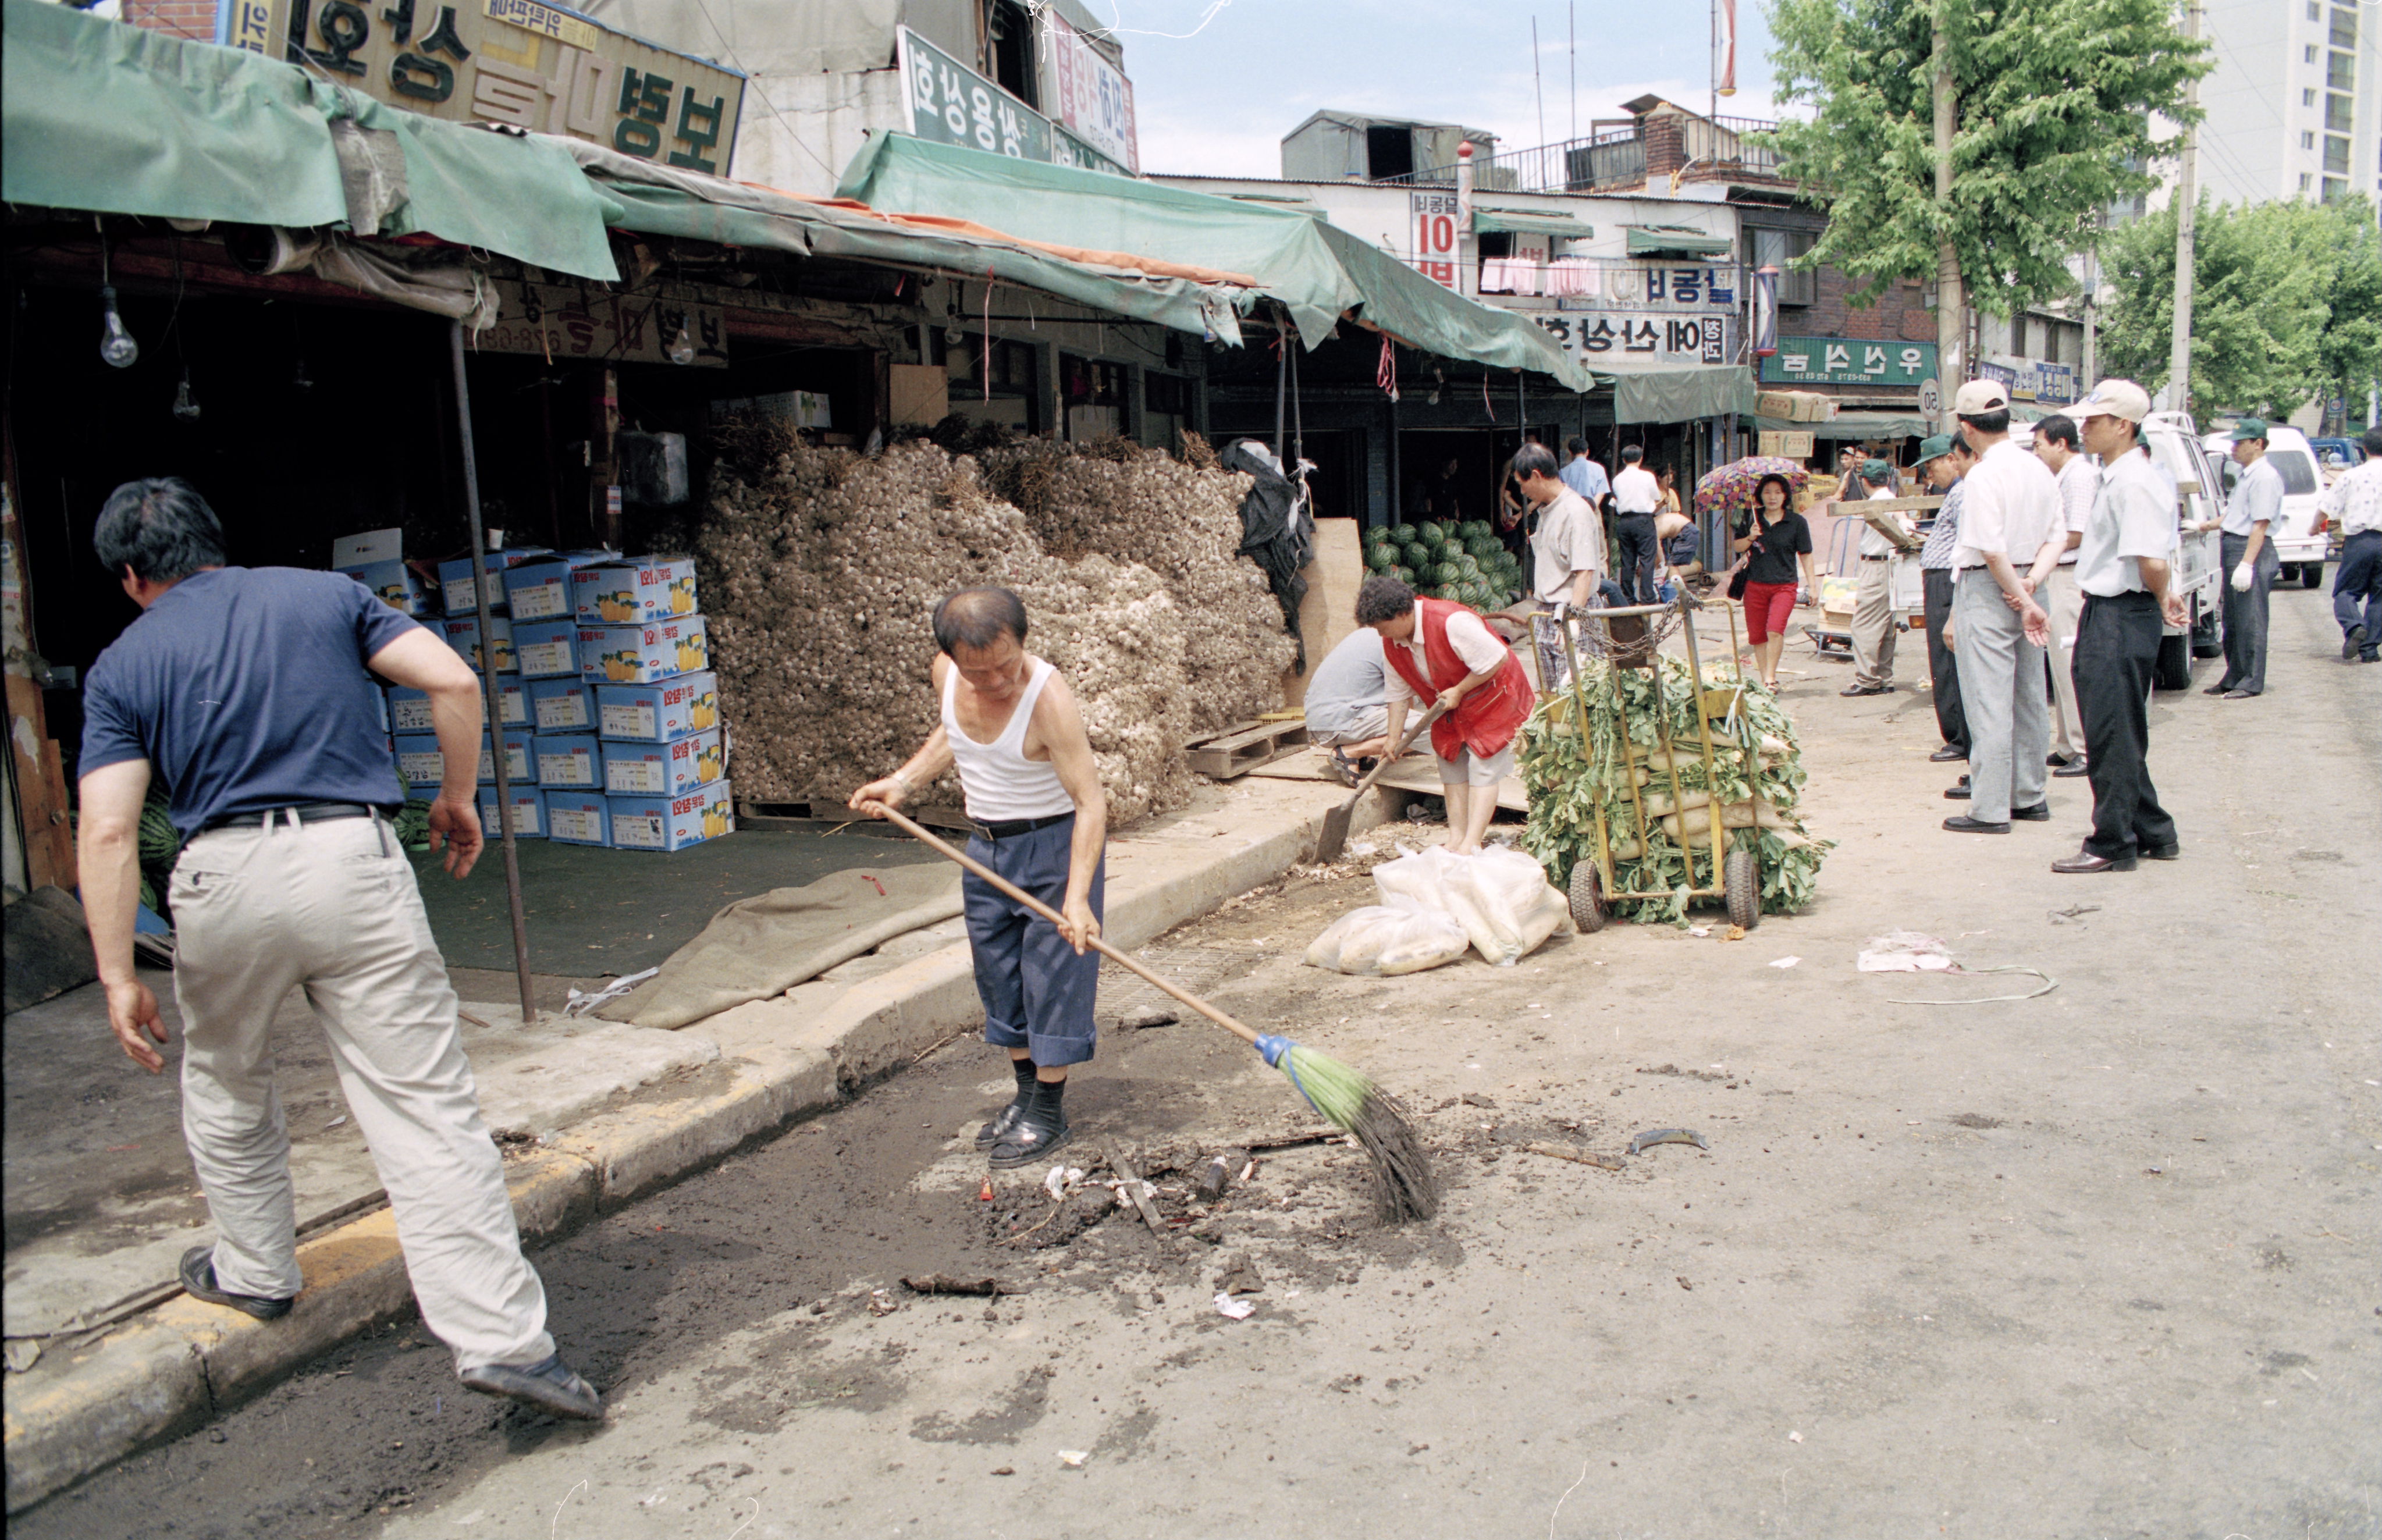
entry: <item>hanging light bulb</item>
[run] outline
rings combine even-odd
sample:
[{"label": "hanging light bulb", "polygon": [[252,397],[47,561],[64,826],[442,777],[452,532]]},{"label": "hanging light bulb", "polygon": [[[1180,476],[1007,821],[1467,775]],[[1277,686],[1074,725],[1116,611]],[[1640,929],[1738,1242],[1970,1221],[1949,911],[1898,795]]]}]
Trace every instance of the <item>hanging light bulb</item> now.
[{"label": "hanging light bulb", "polygon": [[192,397],[187,366],[183,372],[171,410],[176,418],[185,421],[195,421],[202,415],[202,409]]},{"label": "hanging light bulb", "polygon": [[302,355],[298,359],[292,387],[301,392],[311,392],[315,383],[308,376],[305,360]]},{"label": "hanging light bulb", "polygon": [[687,321],[682,314],[680,325],[667,350],[667,356],[673,364],[683,366],[692,364],[697,355]]},{"label": "hanging light bulb", "polygon": [[103,361],[111,367],[121,369],[130,367],[139,358],[139,346],[125,325],[118,312],[116,292],[112,286],[104,286],[102,291],[104,310],[104,331],[99,351]]}]

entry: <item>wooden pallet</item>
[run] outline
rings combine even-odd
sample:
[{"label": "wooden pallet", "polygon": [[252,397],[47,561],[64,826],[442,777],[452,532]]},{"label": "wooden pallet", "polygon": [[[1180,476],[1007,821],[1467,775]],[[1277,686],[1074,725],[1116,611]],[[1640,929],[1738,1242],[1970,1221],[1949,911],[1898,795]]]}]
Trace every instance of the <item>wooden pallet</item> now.
[{"label": "wooden pallet", "polygon": [[[813,832],[829,827],[849,825],[861,833],[892,832],[890,825],[862,818],[840,802],[767,802],[737,798],[736,810],[740,826],[760,829],[777,828]],[[914,820],[930,828],[965,833],[974,827],[962,810],[929,807],[907,811]]]},{"label": "wooden pallet", "polygon": [[1186,758],[1192,770],[1214,779],[1233,779],[1307,745],[1310,738],[1302,719],[1297,721],[1236,723],[1216,734],[1194,741],[1186,746]]}]

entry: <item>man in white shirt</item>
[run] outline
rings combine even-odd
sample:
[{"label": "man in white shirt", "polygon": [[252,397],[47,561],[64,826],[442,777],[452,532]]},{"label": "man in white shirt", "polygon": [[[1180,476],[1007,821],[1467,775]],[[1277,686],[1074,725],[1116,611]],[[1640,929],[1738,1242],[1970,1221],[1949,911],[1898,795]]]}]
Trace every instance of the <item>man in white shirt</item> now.
[{"label": "man in white shirt", "polygon": [[2149,703],[2165,625],[2182,626],[2189,619],[2181,596],[2170,588],[2178,537],[2176,487],[2142,447],[2140,423],[2151,409],[2147,394],[2131,382],[2106,378],[2075,409],[2082,444],[2106,466],[2076,547],[2073,576],[2082,596],[2075,636],[2072,668],[2093,797],[2093,828],[2078,854],[2053,862],[2056,874],[2086,874],[2135,869],[2138,857],[2174,861],[2180,853],[2174,821],[2160,806],[2147,770]]},{"label": "man in white shirt", "polygon": [[1971,802],[1968,814],[1946,818],[1943,827],[1955,833],[2008,834],[2012,819],[2048,822],[2046,754],[2049,732],[2044,653],[2049,620],[2027,587],[2025,572],[2059,536],[2060,514],[2057,483],[2042,462],[2008,440],[2008,398],[2002,385],[1982,379],[1960,385],[1952,407],[1960,434],[1980,458],[1968,475],[1954,560],[1956,582],[1953,625],[1964,713],[1971,734],[1970,777],[1945,795]]},{"label": "man in white shirt", "polygon": [[2333,593],[2335,617],[2343,629],[2342,661],[2378,662],[2377,643],[2382,643],[2382,427],[2368,429],[2361,440],[2368,458],[2325,492],[2318,508],[2339,527],[2346,539]]},{"label": "man in white shirt", "polygon": [[1560,480],[1568,487],[1582,497],[1592,510],[1602,496],[1611,490],[1606,472],[1602,465],[1590,457],[1588,441],[1584,436],[1575,435],[1567,439],[1566,449],[1571,458],[1561,468]]},{"label": "man in white shirt", "polygon": [[1537,445],[1526,445],[1514,460],[1514,476],[1523,496],[1539,511],[1539,527],[1533,537],[1532,629],[1541,689],[1553,690],[1561,683],[1568,667],[1558,627],[1565,605],[1584,611],[1600,593],[1604,544],[1601,523],[1591,503],[1555,472],[1552,455]]},{"label": "man in white shirt", "polygon": [[2060,497],[2064,537],[2051,565],[2038,565],[2029,579],[2050,617],[2048,658],[2057,708],[2054,720],[2051,758],[2059,763],[2058,777],[2084,776],[2084,739],[2070,663],[2082,602],[2076,568],[2082,532],[2093,508],[2102,473],[2081,449],[2078,424],[2070,416],[2054,413],[2033,425],[2033,452],[2055,475]]},{"label": "man in white shirt", "polygon": [[1614,478],[1615,522],[1617,551],[1616,580],[1629,604],[1654,603],[1655,574],[1661,558],[1655,515],[1663,501],[1659,480],[1642,466],[1643,449],[1634,445],[1622,449],[1623,470]]},{"label": "man in white shirt", "polygon": [[[1852,698],[1891,692],[1896,634],[1892,600],[1892,558],[1898,546],[1885,534],[1866,522],[1859,549],[1859,570],[1852,633],[1856,667],[1853,682],[1839,693]],[[1860,483],[1868,486],[1867,500],[1894,500],[1897,495],[1892,466],[1885,460],[1871,458],[1859,467]],[[1909,520],[1898,514],[1884,515],[1907,533],[1911,528]]]},{"label": "man in white shirt", "polygon": [[2268,596],[2280,563],[2268,538],[2271,522],[2279,517],[2285,490],[2280,473],[2265,458],[2268,424],[2256,417],[2239,420],[2231,434],[2233,460],[2242,469],[2226,506],[2220,539],[2221,559],[2229,575],[2223,603],[2225,669],[2220,680],[2202,692],[2230,700],[2251,699],[2264,692],[2268,621]]}]

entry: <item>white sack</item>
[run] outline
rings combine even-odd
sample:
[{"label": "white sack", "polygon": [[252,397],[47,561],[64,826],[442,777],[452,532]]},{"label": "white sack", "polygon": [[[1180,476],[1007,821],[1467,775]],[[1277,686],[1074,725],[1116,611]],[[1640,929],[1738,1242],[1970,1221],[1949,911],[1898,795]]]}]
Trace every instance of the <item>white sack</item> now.
[{"label": "white sack", "polygon": [[1534,859],[1515,850],[1492,847],[1472,856],[1458,856],[1436,847],[1375,867],[1373,874],[1385,905],[1431,910],[1453,916],[1486,961],[1502,966],[1511,965],[1568,923],[1568,906]]},{"label": "white sack", "polygon": [[1368,906],[1340,917],[1310,944],[1304,958],[1308,965],[1345,973],[1371,976],[1394,976],[1426,970],[1458,959],[1471,943],[1467,932],[1454,918],[1438,911]]}]

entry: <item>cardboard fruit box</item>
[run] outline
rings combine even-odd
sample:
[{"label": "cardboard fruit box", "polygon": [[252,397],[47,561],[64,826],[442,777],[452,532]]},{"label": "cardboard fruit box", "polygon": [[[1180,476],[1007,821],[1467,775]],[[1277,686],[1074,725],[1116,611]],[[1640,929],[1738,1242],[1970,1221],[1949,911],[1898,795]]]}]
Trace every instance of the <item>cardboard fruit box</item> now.
[{"label": "cardboard fruit box", "polygon": [[703,617],[696,615],[634,625],[580,625],[577,642],[582,677],[599,684],[650,684],[673,676],[706,671],[709,666],[706,626]]}]

